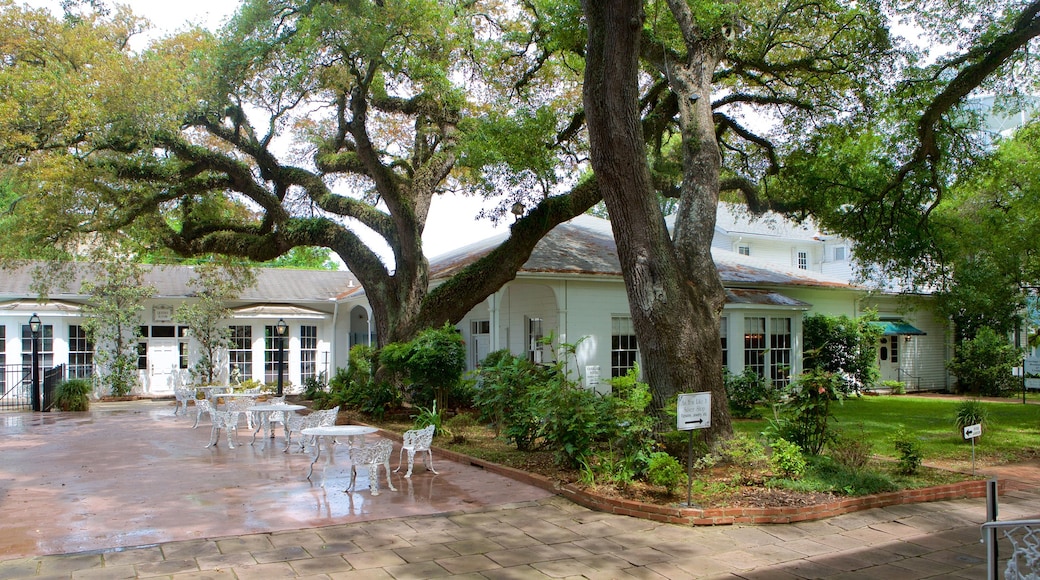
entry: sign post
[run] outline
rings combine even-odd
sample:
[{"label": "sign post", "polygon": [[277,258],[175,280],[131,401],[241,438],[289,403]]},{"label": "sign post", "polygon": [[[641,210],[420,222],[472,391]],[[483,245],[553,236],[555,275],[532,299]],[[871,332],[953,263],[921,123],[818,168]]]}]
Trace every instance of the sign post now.
[{"label": "sign post", "polygon": [[975,476],[975,439],[981,435],[982,429],[981,424],[974,424],[963,427],[963,439],[970,439],[972,444],[972,475]]},{"label": "sign post", "polygon": [[711,392],[700,392],[698,393],[687,393],[678,395],[677,408],[677,430],[689,430],[687,471],[688,481],[687,500],[686,505],[691,508],[692,486],[693,444],[693,430],[709,428],[711,424]]}]

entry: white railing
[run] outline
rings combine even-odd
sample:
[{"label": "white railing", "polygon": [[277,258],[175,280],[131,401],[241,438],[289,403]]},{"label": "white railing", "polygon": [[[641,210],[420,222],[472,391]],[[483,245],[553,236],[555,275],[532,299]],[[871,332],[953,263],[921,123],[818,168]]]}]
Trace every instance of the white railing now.
[{"label": "white railing", "polygon": [[1012,550],[1006,557],[1006,563],[1002,577],[1006,580],[1040,580],[1040,519],[997,521],[997,480],[993,479],[987,482],[987,521],[981,526],[982,542],[986,544],[987,564],[987,580],[996,580],[1000,578],[1001,558],[999,554],[999,545],[1002,539]]}]

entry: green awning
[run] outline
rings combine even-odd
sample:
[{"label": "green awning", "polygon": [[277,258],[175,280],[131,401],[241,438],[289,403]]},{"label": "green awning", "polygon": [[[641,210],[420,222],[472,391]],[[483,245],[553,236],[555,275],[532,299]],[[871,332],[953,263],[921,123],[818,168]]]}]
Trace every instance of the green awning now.
[{"label": "green awning", "polygon": [[903,321],[873,321],[870,323],[883,329],[883,336],[904,335],[926,335],[925,332]]}]

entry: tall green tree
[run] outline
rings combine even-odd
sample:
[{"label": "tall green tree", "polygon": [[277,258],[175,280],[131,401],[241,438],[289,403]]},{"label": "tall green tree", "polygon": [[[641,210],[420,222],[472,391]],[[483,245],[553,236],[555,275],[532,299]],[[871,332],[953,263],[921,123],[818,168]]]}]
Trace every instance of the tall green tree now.
[{"label": "tall green tree", "polygon": [[93,278],[82,283],[81,291],[90,297],[82,310],[85,317],[84,327],[96,348],[95,361],[97,368],[96,380],[114,396],[128,396],[138,384],[138,354],[137,350],[140,324],[145,300],[154,296],[156,289],[144,283],[144,267],[132,260],[113,261],[95,262],[90,268]]},{"label": "tall green tree", "polygon": [[225,261],[214,260],[194,267],[194,276],[188,283],[194,290],[194,301],[186,302],[179,306],[174,314],[175,320],[187,326],[198,347],[196,362],[191,371],[192,379],[198,384],[214,384],[219,380],[228,380],[222,370],[227,368],[226,361],[221,359],[226,353],[231,341],[229,322],[233,314],[228,305],[230,301],[236,299],[255,283],[255,271],[250,267]]},{"label": "tall green tree", "polygon": [[[634,326],[657,410],[680,392],[712,392],[712,436],[729,434],[731,427],[721,372],[720,315],[726,297],[710,252],[718,201],[723,190],[740,194],[755,211],[768,206],[761,179],[780,171],[781,145],[809,130],[817,123],[862,110],[871,78],[890,58],[890,43],[880,13],[870,5],[848,6],[838,2],[802,4],[613,0],[604,2],[582,1],[588,31],[584,97],[591,148],[591,159],[617,239]],[[758,107],[779,117],[774,135],[752,132],[740,119],[743,111]],[[658,190],[679,198],[673,233],[668,231],[654,196]],[[644,145],[643,135],[652,130],[651,148]]]}]

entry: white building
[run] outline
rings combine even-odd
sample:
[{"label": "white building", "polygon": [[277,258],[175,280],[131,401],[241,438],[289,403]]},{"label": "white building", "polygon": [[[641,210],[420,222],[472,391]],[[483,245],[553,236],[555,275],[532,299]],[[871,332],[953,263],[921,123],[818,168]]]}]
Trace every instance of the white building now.
[{"label": "white building", "polygon": [[[886,335],[878,350],[884,379],[905,381],[909,388],[944,389],[950,386],[945,364],[951,350],[948,328],[931,314],[928,297],[880,295],[849,282],[849,256],[836,251],[845,246],[806,229],[776,222],[769,229],[727,217],[719,220],[713,251],[727,294],[721,331],[726,366],[737,374],[749,365],[777,384],[785,383],[801,371],[801,322],[806,313],[858,316],[875,309],[886,324]],[[591,388],[606,389],[605,378],[625,373],[640,357],[609,222],[582,215],[554,229],[540,242],[515,278],[472,310],[458,325],[469,348],[467,365],[473,369],[491,350],[506,349],[544,363],[556,359],[558,344],[579,342],[576,361],[568,361]],[[286,376],[289,391],[299,390],[308,377],[346,366],[351,345],[375,343],[365,292],[350,273],[267,269],[258,272],[256,284],[231,305],[233,345],[222,365],[222,381],[233,374],[266,383],[276,382],[278,344],[273,331],[280,319],[288,324]],[[70,377],[89,374],[94,355],[83,331],[82,307],[89,297],[78,292],[80,280],[38,302],[32,292],[30,271],[26,268],[0,276],[0,366],[5,366],[4,393],[12,392],[21,384],[30,359],[29,316],[37,312],[43,323],[41,347],[43,367],[66,363]],[[157,266],[150,269],[145,280],[158,291],[146,304],[140,325],[139,366],[141,394],[163,397],[188,380],[188,371],[198,357],[197,344],[173,315],[179,305],[193,301],[190,266]],[[500,244],[501,235],[430,260],[433,285]],[[540,338],[553,335],[555,345],[543,345]]]}]

